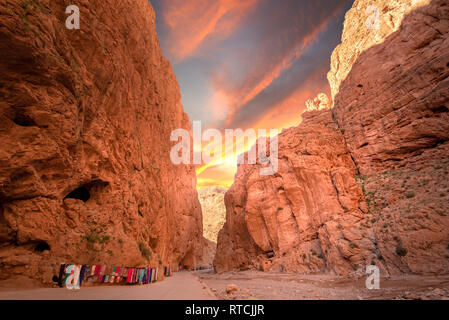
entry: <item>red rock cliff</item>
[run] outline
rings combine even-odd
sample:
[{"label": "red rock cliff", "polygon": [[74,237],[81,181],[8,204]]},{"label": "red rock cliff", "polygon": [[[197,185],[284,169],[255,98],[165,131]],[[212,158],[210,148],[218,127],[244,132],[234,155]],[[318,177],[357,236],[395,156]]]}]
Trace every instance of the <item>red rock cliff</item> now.
[{"label": "red rock cliff", "polygon": [[[362,274],[368,264],[377,264],[384,274],[412,273],[424,274],[449,272],[449,89],[449,4],[443,0],[433,0],[402,17],[400,27],[361,53],[359,45],[351,49],[351,45],[360,41],[344,41],[338,52],[354,53],[357,57],[338,80],[333,110],[305,113],[303,121],[298,127],[286,130],[279,135],[279,172],[273,176],[259,176],[259,165],[239,165],[235,183],[225,196],[227,211],[226,222],[219,234],[217,252],[214,264],[217,271],[236,269],[252,268],[306,272],[331,271],[341,275]],[[355,22],[346,21],[343,39],[364,37],[349,27]],[[369,1],[355,1],[354,7],[366,5]]]},{"label": "red rock cliff", "polygon": [[23,1],[7,0],[0,3],[0,258],[0,280],[26,276],[48,283],[61,262],[139,266],[144,265],[195,264],[202,251],[202,218],[196,190],[196,178],[193,166],[174,166],[169,159],[171,144],[169,139],[172,129],[191,127],[181,104],[178,84],[168,61],[163,58],[156,34],[155,13],[147,0],[123,0],[79,1],[81,29],[66,30],[66,1]]}]

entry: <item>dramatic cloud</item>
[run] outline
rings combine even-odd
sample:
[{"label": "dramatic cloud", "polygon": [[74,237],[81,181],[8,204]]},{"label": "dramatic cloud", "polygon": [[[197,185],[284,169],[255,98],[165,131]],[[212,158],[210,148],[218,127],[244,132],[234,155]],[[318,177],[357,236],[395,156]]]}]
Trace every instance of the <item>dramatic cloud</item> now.
[{"label": "dramatic cloud", "polygon": [[[299,124],[306,100],[322,92],[329,94],[330,90],[326,77],[329,68],[331,52],[340,41],[344,14],[352,5],[352,0],[171,0],[153,0],[157,15],[158,32],[164,53],[174,64],[174,69],[180,83],[183,105],[191,120],[201,120],[203,129],[213,127],[221,130],[228,129],[282,129]],[[236,169],[237,154],[246,150],[227,153],[222,160],[197,168],[198,186],[209,185],[228,186],[232,183]]]},{"label": "dramatic cloud", "polygon": [[[239,122],[234,119],[238,111],[246,106],[265,90],[271,86],[282,74],[291,70],[296,61],[300,60],[310,47],[317,43],[321,34],[327,30],[329,26],[342,12],[345,2],[334,1],[332,5],[322,8],[320,2],[312,2],[313,5],[300,7],[296,4],[298,10],[287,24],[277,21],[278,15],[268,16],[274,20],[270,23],[279,30],[270,34],[264,34],[263,41],[255,44],[254,52],[250,52],[248,56],[239,57],[245,61],[251,61],[253,65],[248,71],[247,76],[240,82],[232,76],[232,69],[226,68],[217,71],[213,79],[215,88],[222,90],[222,96],[227,95],[222,99],[227,101],[228,116],[225,125],[232,126]],[[254,59],[250,56],[257,52],[267,52]],[[318,61],[316,66],[321,67],[322,61]],[[328,64],[328,57],[319,57],[325,60]],[[230,88],[229,83],[239,85]],[[290,84],[288,87],[295,86],[298,84]],[[310,21],[310,16],[316,17]],[[309,16],[307,20],[305,15]],[[281,37],[278,35],[286,35]]]},{"label": "dramatic cloud", "polygon": [[196,53],[199,47],[208,39],[216,41],[224,38],[229,35],[234,31],[245,16],[256,4],[257,0],[218,0],[214,1],[206,0],[166,0],[161,3],[161,13],[166,24],[170,30],[166,43],[170,56],[178,62]]}]

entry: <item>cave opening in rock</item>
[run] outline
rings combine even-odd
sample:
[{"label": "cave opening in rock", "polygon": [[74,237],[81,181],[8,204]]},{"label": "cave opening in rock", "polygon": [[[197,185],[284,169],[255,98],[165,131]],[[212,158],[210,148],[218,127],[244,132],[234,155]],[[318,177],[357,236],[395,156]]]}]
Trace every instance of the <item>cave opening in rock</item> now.
[{"label": "cave opening in rock", "polygon": [[44,241],[42,241],[38,243],[35,247],[35,251],[38,252],[42,252],[48,250],[50,250],[50,247],[48,243]]},{"label": "cave opening in rock", "polygon": [[441,106],[438,108],[433,110],[434,113],[437,114],[445,113],[449,112],[449,109],[445,106]]},{"label": "cave opening in rock", "polygon": [[17,114],[12,120],[15,124],[20,126],[25,127],[37,126],[34,120],[30,117],[26,115],[22,114]]},{"label": "cave opening in rock", "polygon": [[87,202],[90,198],[90,193],[88,189],[84,186],[82,186],[78,188],[69,193],[64,199],[76,199],[84,201],[82,202]]}]

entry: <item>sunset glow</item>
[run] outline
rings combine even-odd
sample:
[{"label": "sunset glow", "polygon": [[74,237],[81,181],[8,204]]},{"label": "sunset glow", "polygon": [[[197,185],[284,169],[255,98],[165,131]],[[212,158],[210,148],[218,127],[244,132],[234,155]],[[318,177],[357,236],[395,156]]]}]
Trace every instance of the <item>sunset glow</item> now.
[{"label": "sunset glow", "polygon": [[[200,120],[204,129],[217,128],[224,134],[224,129],[278,129],[280,133],[285,128],[298,125],[307,99],[314,98],[320,91],[330,95],[330,90],[326,77],[329,68],[331,51],[339,43],[344,15],[353,2],[324,0],[309,2],[290,0],[275,1],[261,0],[213,0],[173,1],[151,0],[156,10],[158,31],[164,53],[172,64],[180,84],[183,106],[191,121]],[[255,141],[250,141],[241,149],[225,152],[223,143],[223,156],[221,160],[201,166],[197,169],[197,186],[218,185],[227,188],[233,183],[238,154],[247,151]],[[201,147],[197,144],[194,149],[199,152]]]}]

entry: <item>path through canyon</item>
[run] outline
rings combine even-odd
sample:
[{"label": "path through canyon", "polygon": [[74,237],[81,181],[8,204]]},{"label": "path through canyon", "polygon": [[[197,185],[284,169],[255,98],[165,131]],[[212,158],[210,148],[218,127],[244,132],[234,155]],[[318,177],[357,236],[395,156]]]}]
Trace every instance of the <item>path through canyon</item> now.
[{"label": "path through canyon", "polygon": [[33,300],[37,299],[42,300],[192,300],[209,300],[216,299],[212,293],[198,281],[198,279],[189,272],[179,272],[168,278],[163,281],[148,285],[134,286],[105,286],[83,287],[79,290],[69,290],[65,288],[46,288],[23,290],[18,291],[11,289],[1,289],[0,294],[0,300]]}]

